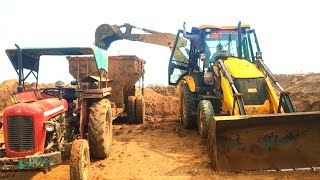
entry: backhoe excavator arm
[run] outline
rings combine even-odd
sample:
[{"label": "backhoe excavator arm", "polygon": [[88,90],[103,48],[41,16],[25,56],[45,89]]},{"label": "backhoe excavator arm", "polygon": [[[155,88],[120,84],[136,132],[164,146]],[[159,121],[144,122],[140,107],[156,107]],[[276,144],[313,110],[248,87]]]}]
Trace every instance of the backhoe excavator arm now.
[{"label": "backhoe excavator arm", "polygon": [[[156,31],[143,28],[139,28],[127,23],[124,24],[120,26],[116,25],[103,24],[99,26],[96,30],[95,35],[95,45],[101,48],[106,50],[110,47],[111,43],[115,41],[124,39],[134,41],[139,41],[147,43],[155,44],[168,47],[172,50],[176,36],[176,35],[169,33],[164,33]],[[132,34],[132,29],[135,29],[139,29],[145,32],[147,34]],[[121,28],[125,28],[125,31],[121,31]]]}]

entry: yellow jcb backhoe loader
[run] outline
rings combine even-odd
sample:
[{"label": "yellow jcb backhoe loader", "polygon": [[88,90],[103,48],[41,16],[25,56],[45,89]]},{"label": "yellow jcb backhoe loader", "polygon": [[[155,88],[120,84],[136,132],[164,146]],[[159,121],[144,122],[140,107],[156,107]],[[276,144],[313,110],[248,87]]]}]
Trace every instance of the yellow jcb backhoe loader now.
[{"label": "yellow jcb backhoe loader", "polygon": [[[168,69],[169,85],[178,85],[180,97],[180,109],[181,121],[185,128],[198,127],[199,134],[204,138],[208,138],[208,151],[212,167],[215,171],[254,170],[273,170],[303,168],[315,168],[320,166],[320,112],[297,112],[290,98],[289,93],[283,90],[276,78],[264,63],[255,31],[248,25],[241,25],[240,21],[238,26],[222,26],[204,25],[197,28],[193,27],[191,33],[184,32],[184,30],[179,30],[173,47]],[[279,97],[275,91],[273,85],[278,89]]]},{"label": "yellow jcb backhoe loader", "polygon": [[[227,170],[265,170],[297,168],[306,167],[315,169],[320,166],[320,112],[296,112],[288,93],[280,85],[275,77],[263,62],[261,53],[255,31],[248,25],[243,25],[239,22],[238,26],[220,26],[206,25],[192,28],[191,33],[185,32],[187,36],[183,37],[183,30],[179,30],[177,35],[136,27],[127,23],[120,26],[116,25],[102,24],[96,29],[95,38],[95,45],[107,50],[112,42],[123,39],[167,46],[172,50],[168,70],[168,77],[169,85],[175,85],[179,86],[181,123],[187,128],[198,127],[199,134],[204,138],[208,138],[208,147],[209,155],[213,169],[218,171]],[[133,28],[143,30],[146,34],[132,34]],[[280,93],[279,98],[273,88],[272,82]],[[199,39],[193,35],[197,35]]]}]

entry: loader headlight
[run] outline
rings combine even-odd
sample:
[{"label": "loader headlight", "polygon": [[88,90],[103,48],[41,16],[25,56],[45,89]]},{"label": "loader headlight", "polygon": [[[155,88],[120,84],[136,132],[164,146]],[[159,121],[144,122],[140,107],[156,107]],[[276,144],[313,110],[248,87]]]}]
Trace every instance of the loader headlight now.
[{"label": "loader headlight", "polygon": [[55,123],[53,122],[44,122],[44,128],[47,132],[51,132],[55,131]]}]

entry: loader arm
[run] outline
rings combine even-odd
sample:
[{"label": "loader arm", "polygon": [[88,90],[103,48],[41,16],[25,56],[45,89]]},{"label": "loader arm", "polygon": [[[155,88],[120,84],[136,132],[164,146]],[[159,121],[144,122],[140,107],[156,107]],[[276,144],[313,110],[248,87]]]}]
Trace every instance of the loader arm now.
[{"label": "loader arm", "polygon": [[[143,28],[139,28],[127,23],[124,24],[120,26],[116,25],[103,24],[99,26],[96,30],[95,35],[95,45],[103,49],[107,50],[110,46],[112,42],[119,40],[124,40],[122,39],[133,41],[138,41],[146,43],[154,44],[169,47],[171,51],[172,50],[176,36],[175,34],[168,33],[164,33],[148,29]],[[132,29],[139,29],[146,33],[144,34],[132,34]]]}]

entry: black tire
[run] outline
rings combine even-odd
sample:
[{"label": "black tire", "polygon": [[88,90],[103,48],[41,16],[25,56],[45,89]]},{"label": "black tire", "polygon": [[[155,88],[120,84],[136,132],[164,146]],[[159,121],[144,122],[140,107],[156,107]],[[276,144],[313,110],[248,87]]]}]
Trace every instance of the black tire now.
[{"label": "black tire", "polygon": [[207,148],[209,159],[211,163],[211,166],[214,171],[217,171],[217,153],[216,136],[216,122],[214,118],[211,121],[208,133],[207,144]]},{"label": "black tire", "polygon": [[136,119],[135,104],[135,96],[128,96],[127,107],[126,114],[127,112],[128,123],[132,123],[130,124],[136,123]]},{"label": "black tire", "polygon": [[182,90],[181,88],[180,105],[180,112],[181,122],[186,129],[190,129],[195,127],[196,117],[197,107],[196,94],[191,92],[187,84],[185,83],[181,85]]},{"label": "black tire", "polygon": [[198,105],[198,114],[197,118],[198,122],[198,131],[200,135],[202,138],[206,138],[208,137],[208,133],[211,121],[213,117],[214,113],[213,107],[211,102],[208,100],[201,100]]},{"label": "black tire", "polygon": [[105,158],[109,155],[111,150],[112,136],[112,114],[111,107],[110,103],[108,99],[102,99],[98,101],[93,103],[91,107],[89,109],[89,114],[88,131],[89,139],[90,151],[92,155],[93,156],[97,158]]},{"label": "black tire", "polygon": [[141,124],[144,123],[145,117],[145,104],[143,95],[138,95],[135,100],[135,108],[136,122],[137,124]]},{"label": "black tire", "polygon": [[70,180],[87,180],[88,178],[89,169],[90,159],[89,146],[87,141],[83,139],[80,139],[73,141],[71,149],[70,162]]}]

